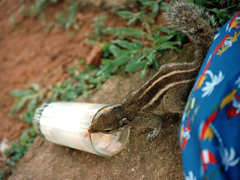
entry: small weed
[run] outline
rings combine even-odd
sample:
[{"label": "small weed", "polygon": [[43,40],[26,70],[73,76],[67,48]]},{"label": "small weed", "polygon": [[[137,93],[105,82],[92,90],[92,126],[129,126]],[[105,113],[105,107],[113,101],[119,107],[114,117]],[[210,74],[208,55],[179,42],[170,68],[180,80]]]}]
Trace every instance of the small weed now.
[{"label": "small weed", "polygon": [[[158,68],[158,64],[157,57],[165,50],[169,49],[173,49],[180,50],[176,47],[181,47],[183,39],[186,37],[180,33],[174,31],[173,29],[160,26],[154,25],[150,28],[149,24],[154,22],[154,19],[158,13],[161,4],[161,8],[165,9],[167,5],[165,3],[162,7],[161,1],[149,1],[141,0],[142,6],[140,12],[134,13],[127,11],[118,11],[117,14],[124,19],[129,19],[127,25],[129,25],[136,21],[140,21],[143,28],[142,30],[134,28],[128,28],[124,27],[120,28],[108,28],[102,31],[105,34],[111,34],[119,38],[118,39],[110,41],[109,46],[109,51],[113,55],[102,60],[103,64],[103,68],[99,71],[107,76],[108,76],[120,73],[121,71],[134,72],[142,70],[141,77],[144,77],[145,71],[149,66],[153,66],[154,68]],[[149,45],[144,45],[143,41],[147,41]],[[146,12],[150,9],[151,11],[148,15]],[[159,34],[167,34],[163,36]],[[96,41],[94,44],[97,45]]]},{"label": "small weed", "polygon": [[15,16],[11,13],[9,17],[9,21],[12,28],[15,29],[17,27],[16,20]]},{"label": "small weed", "polygon": [[79,29],[79,26],[76,19],[76,14],[78,9],[78,5],[74,4],[73,4],[67,7],[67,16],[65,16],[63,12],[57,14],[55,18],[56,20],[56,26],[63,27],[66,29],[69,29],[73,24],[74,29],[77,30]]},{"label": "small weed", "polygon": [[91,35],[89,36],[95,38],[98,40],[101,39],[104,35],[105,37],[105,33],[102,31],[105,29],[105,25],[106,17],[105,13],[103,13],[93,21],[92,26],[94,26],[94,33]]},{"label": "small weed", "polygon": [[33,18],[39,15],[42,25],[46,26],[45,32],[49,32],[51,28],[55,27],[56,28],[61,29],[63,28],[67,30],[71,28],[72,27],[76,30],[80,29],[79,28],[79,25],[77,21],[76,15],[79,14],[78,11],[78,4],[75,2],[71,0],[69,0],[69,4],[68,6],[63,8],[64,10],[60,12],[58,12],[55,16],[55,22],[54,22],[47,24],[46,18],[44,12],[50,5],[60,2],[62,0],[36,0],[27,8],[25,7],[21,9],[19,13],[22,15]]},{"label": "small weed", "polygon": [[80,94],[82,94],[84,98],[88,98],[88,94],[89,89],[100,88],[102,84],[103,83],[111,76],[106,76],[102,74],[99,73],[103,67],[103,66],[86,65],[84,72],[78,72],[78,66],[74,66],[74,67],[68,70],[68,72],[71,76],[65,81],[57,85],[56,83],[51,89],[52,95],[55,98],[50,100],[53,100],[70,101],[77,98]]},{"label": "small weed", "polygon": [[31,3],[31,4],[28,8],[24,7],[21,9],[19,13],[25,16],[35,17],[37,15],[41,13],[46,9],[48,9],[46,8],[50,6],[48,5],[54,4],[62,0],[35,0],[35,1]]},{"label": "small weed", "polygon": [[[128,26],[132,24],[137,21],[139,21],[141,22],[141,26],[146,30],[150,37],[151,35],[152,37],[152,31],[150,25],[151,24],[155,22],[154,18],[156,17],[159,12],[159,6],[162,1],[162,0],[153,1],[151,0],[139,0],[139,1],[142,5],[140,11],[141,12],[133,13],[129,11],[118,11],[117,14],[124,19],[129,19],[129,20],[127,24]],[[150,10],[148,9],[152,9],[150,13],[146,13]]]},{"label": "small weed", "polygon": [[[138,1],[142,4],[140,11],[141,12],[133,13],[129,11],[117,11],[117,14],[124,19],[129,19],[127,25],[130,25],[138,20],[141,21],[141,25],[144,27],[146,27],[148,23],[152,24],[154,21],[154,19],[157,15],[159,11],[159,4],[163,1],[161,0],[154,1],[148,0],[142,0]],[[151,9],[151,13],[148,14],[146,13],[149,8]]]},{"label": "small weed", "polygon": [[[126,36],[139,37],[146,36],[146,33],[142,31],[137,29],[125,28],[109,28],[104,31],[106,33],[112,34],[119,37],[119,39],[111,40],[111,45],[109,46],[109,50],[115,58],[113,60],[107,59],[103,59],[103,67],[100,72],[104,74],[117,74],[124,70],[128,72],[135,72],[142,69],[141,77],[143,77],[147,68],[152,64],[154,68],[158,68],[158,62],[157,58],[158,54],[160,54],[165,50],[170,49],[174,49],[179,50],[176,45],[180,47],[185,36],[180,33],[174,31],[173,29],[160,26],[155,26],[153,33],[153,41],[150,41],[150,47],[146,47],[142,42],[134,38],[130,40],[122,39]],[[168,33],[164,36],[159,36],[160,32]],[[175,39],[175,41],[171,41],[169,40]]]},{"label": "small weed", "polygon": [[26,107],[26,112],[19,117],[22,117],[27,123],[32,124],[32,120],[31,116],[36,109],[37,108],[37,104],[41,101],[44,95],[45,90],[40,90],[40,87],[36,84],[30,84],[27,90],[15,90],[11,92],[11,96],[16,100],[18,100],[18,102],[12,109],[9,115],[11,116],[16,113],[24,107]]},{"label": "small weed", "polygon": [[37,134],[33,128],[30,128],[28,129],[22,133],[19,140],[12,141],[10,147],[2,154],[8,157],[6,160],[6,165],[2,167],[2,168],[0,171],[0,179],[5,178],[6,178],[14,172],[20,160],[26,153],[29,148],[33,142]]},{"label": "small weed", "polygon": [[55,17],[55,22],[53,22],[49,23],[45,29],[45,32],[49,32],[54,26],[57,29],[64,29],[68,30],[72,28],[72,27],[76,30],[78,30],[80,28],[78,23],[76,15],[80,15],[80,13],[78,11],[78,6],[77,4],[73,4],[69,6],[67,6],[65,11],[62,11],[56,14]]},{"label": "small weed", "polygon": [[[240,11],[240,2],[236,0],[215,0],[211,1],[205,0],[195,0],[194,2],[198,5],[211,12],[215,17],[216,23],[217,21],[220,27],[224,25],[229,19],[239,11]],[[190,0],[192,1],[194,0]]]}]

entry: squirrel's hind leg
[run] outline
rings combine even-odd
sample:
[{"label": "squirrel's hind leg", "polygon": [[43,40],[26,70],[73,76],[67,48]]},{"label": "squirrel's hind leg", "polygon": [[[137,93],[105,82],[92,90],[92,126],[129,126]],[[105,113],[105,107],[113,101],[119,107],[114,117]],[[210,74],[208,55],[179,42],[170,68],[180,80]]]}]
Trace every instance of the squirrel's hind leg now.
[{"label": "squirrel's hind leg", "polygon": [[176,85],[165,94],[163,98],[163,103],[165,111],[165,112],[170,113],[177,113],[182,114],[184,110],[187,100],[192,89],[195,79],[191,80],[187,80],[177,85]]},{"label": "squirrel's hind leg", "polygon": [[159,133],[161,129],[162,121],[161,123],[161,118],[159,116],[155,116],[148,122],[151,122],[151,124],[150,128],[153,128],[154,130],[148,134],[147,139],[147,141],[153,141]]}]

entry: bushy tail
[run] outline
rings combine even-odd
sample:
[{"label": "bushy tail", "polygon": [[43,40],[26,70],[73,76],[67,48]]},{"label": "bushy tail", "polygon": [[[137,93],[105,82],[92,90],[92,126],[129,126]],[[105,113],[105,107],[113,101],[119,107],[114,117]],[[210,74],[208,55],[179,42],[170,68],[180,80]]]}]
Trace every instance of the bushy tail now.
[{"label": "bushy tail", "polygon": [[185,0],[172,0],[171,5],[168,10],[165,14],[165,18],[168,24],[173,28],[184,33],[190,37],[192,39],[196,46],[196,60],[201,61],[201,63],[204,59],[213,40],[215,35],[219,29],[213,17],[211,16],[200,7],[197,6],[192,3],[189,3]]}]

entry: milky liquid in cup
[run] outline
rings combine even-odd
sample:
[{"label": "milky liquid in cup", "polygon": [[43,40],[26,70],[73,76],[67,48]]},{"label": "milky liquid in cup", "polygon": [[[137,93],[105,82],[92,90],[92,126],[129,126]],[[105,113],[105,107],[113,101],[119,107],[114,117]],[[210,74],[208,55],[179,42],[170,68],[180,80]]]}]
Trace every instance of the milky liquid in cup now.
[{"label": "milky liquid in cup", "polygon": [[109,157],[114,155],[121,151],[125,145],[128,139],[130,131],[129,128],[125,131],[112,134],[94,133],[89,135],[87,130],[93,120],[94,116],[109,108],[109,105],[103,104],[82,103],[70,102],[54,102],[56,103],[45,104],[38,108],[35,114],[34,119],[34,126],[39,135],[51,142],[69,147],[104,156]]}]

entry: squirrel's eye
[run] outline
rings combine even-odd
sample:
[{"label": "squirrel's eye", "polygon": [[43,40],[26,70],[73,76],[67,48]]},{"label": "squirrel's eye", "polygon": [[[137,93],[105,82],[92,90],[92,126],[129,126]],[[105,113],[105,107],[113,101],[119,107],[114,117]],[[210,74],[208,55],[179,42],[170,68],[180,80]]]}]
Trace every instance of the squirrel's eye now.
[{"label": "squirrel's eye", "polygon": [[123,127],[129,123],[123,123],[122,122],[121,127]]},{"label": "squirrel's eye", "polygon": [[111,129],[106,129],[105,132],[111,132]]}]

